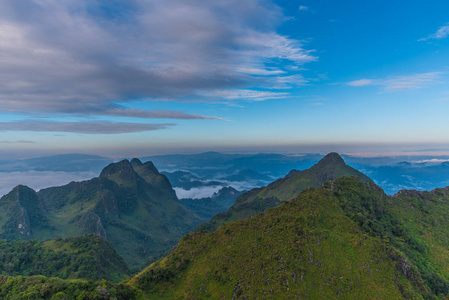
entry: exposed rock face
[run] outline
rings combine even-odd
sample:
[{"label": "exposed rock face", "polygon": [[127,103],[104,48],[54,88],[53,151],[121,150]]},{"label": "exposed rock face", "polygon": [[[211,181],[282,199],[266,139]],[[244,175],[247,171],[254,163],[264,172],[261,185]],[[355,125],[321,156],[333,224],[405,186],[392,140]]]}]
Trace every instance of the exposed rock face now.
[{"label": "exposed rock face", "polygon": [[107,240],[107,234],[105,229],[102,224],[100,216],[91,210],[88,211],[88,212],[81,216],[77,223],[78,227],[82,229],[84,232],[93,233],[94,233],[102,237]]},{"label": "exposed rock face", "polygon": [[48,222],[46,215],[46,210],[43,203],[35,191],[28,187],[21,185],[19,185],[6,195],[0,199],[0,223],[2,232],[4,233],[2,237],[9,240],[20,238],[26,239],[31,237],[33,228],[42,227],[46,227]]},{"label": "exposed rock face", "polygon": [[122,182],[118,182],[119,184],[123,184],[123,182],[132,181],[136,180],[136,174],[129,161],[127,160],[123,160],[123,161],[116,163],[111,164],[104,169],[103,170],[100,175],[100,177],[102,177],[110,179],[114,181],[124,181]]}]

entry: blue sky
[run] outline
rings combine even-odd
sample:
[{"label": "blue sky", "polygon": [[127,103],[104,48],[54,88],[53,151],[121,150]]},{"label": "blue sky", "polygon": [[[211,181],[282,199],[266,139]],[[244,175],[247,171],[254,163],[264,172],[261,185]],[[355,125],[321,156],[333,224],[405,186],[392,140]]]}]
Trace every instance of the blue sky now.
[{"label": "blue sky", "polygon": [[0,4],[0,154],[4,157],[27,157],[48,154],[81,152],[118,157],[143,156],[162,153],[184,153],[214,150],[229,152],[321,152],[336,151],[348,153],[402,151],[416,151],[426,149],[449,151],[449,3],[445,1],[270,1],[242,0],[212,1],[150,0],[112,1],[64,0],[3,0]]}]

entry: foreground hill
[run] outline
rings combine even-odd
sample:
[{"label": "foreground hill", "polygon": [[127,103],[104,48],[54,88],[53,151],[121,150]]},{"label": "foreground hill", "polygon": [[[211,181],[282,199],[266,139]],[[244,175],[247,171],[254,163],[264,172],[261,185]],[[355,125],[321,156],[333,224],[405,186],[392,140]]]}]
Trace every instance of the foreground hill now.
[{"label": "foreground hill", "polygon": [[330,153],[323,158],[316,164],[310,168],[302,171],[293,170],[286,176],[272,183],[265,187],[254,189],[238,197],[234,205],[226,212],[215,215],[208,223],[200,225],[197,230],[205,230],[209,232],[216,230],[224,223],[248,218],[268,208],[277,206],[282,202],[287,200],[295,196],[305,189],[312,187],[321,187],[326,180],[347,176],[354,176],[360,178],[366,182],[372,182],[372,180],[364,174],[345,164],[344,160],[336,153]]},{"label": "foreground hill", "polygon": [[78,236],[88,233],[95,233],[112,243],[130,266],[141,266],[150,256],[159,255],[172,247],[185,234],[200,223],[201,219],[180,204],[173,189],[165,176],[159,173],[151,162],[143,163],[134,158],[131,162],[127,160],[112,164],[103,169],[99,177],[81,182],[73,182],[64,186],[44,189],[38,192],[24,186],[19,186],[0,199],[0,237],[9,240],[22,240],[35,239],[46,240],[69,236]]},{"label": "foreground hill", "polygon": [[58,239],[44,242],[35,240],[27,241],[21,241],[17,240],[9,243],[4,240],[0,241],[0,256],[2,259],[2,264],[0,264],[0,274],[12,276],[23,275],[29,276],[34,275],[41,275],[66,279],[67,278],[75,279],[80,278],[92,280],[100,280],[104,279],[115,282],[119,282],[129,276],[130,272],[124,261],[117,253],[113,245],[97,235],[91,234],[79,237],[72,237],[65,239]]},{"label": "foreground hill", "polygon": [[[149,298],[158,297],[166,299],[181,298],[274,298],[278,299],[293,298],[327,299],[340,297],[354,299],[395,299],[404,298],[419,299],[439,293],[428,279],[424,279],[416,260],[410,253],[415,253],[415,241],[404,225],[389,208],[391,199],[378,187],[372,183],[365,183],[353,176],[330,181],[324,188],[313,188],[305,190],[294,199],[249,219],[225,224],[213,233],[199,232],[185,236],[170,255],[155,263],[130,280],[130,284],[142,290]],[[425,252],[430,249],[423,245]]]}]

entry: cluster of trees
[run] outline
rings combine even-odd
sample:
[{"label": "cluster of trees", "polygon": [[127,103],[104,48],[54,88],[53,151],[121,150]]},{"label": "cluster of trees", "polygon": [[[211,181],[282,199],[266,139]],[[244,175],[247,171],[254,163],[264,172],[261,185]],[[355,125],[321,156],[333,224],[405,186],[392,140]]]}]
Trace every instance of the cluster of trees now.
[{"label": "cluster of trees", "polygon": [[22,276],[12,277],[4,276],[0,278],[0,299],[53,299],[51,300],[61,299],[67,300],[72,299],[107,299],[128,300],[141,298],[141,293],[128,285],[120,284],[114,284],[104,281],[99,282],[80,280],[65,280],[57,278],[49,278],[42,276],[36,276],[26,277]]},{"label": "cluster of trees", "polygon": [[27,276],[38,275],[42,275],[50,277],[69,278],[81,278],[91,280],[98,280],[105,279],[113,281],[118,281],[124,279],[129,273],[128,268],[111,244],[99,237],[93,234],[77,237],[71,237],[64,239],[60,238],[52,241],[44,242],[35,240],[27,241],[21,241],[17,240],[10,242],[4,240],[0,240],[0,274],[13,276],[22,275]]}]

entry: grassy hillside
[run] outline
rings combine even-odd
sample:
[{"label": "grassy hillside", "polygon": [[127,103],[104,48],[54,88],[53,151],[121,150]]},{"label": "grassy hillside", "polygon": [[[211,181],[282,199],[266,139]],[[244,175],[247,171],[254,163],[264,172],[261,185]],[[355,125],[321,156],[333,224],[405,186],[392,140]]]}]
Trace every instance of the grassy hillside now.
[{"label": "grassy hillside", "polygon": [[336,153],[331,153],[327,155],[316,164],[310,168],[302,171],[292,171],[286,176],[262,188],[252,190],[240,196],[232,207],[226,212],[215,215],[209,222],[201,225],[197,229],[198,231],[205,230],[209,232],[216,230],[224,223],[240,220],[247,218],[265,210],[265,209],[277,206],[282,202],[287,200],[295,196],[305,189],[312,187],[321,187],[326,180],[347,176],[353,176],[361,178],[364,182],[373,182],[370,178],[349,166],[347,166],[341,157]]},{"label": "grassy hillside", "polygon": [[405,190],[401,191],[392,197],[390,201],[393,203],[392,208],[402,223],[404,229],[408,234],[413,244],[408,253],[414,260],[423,277],[430,285],[433,291],[440,294],[449,295],[449,187],[442,189],[436,189],[430,192],[419,192],[411,190]]},{"label": "grassy hillside", "polygon": [[325,188],[311,188],[304,191],[295,198],[276,207],[249,219],[225,224],[213,233],[199,232],[185,236],[170,255],[155,263],[130,280],[130,284],[144,291],[148,298],[173,299],[198,298],[243,298],[247,297],[327,299],[340,297],[354,299],[396,299],[400,298],[421,299],[432,296],[432,290],[423,278],[416,264],[404,250],[411,248],[413,243],[405,240],[411,237],[401,230],[403,226],[388,207],[388,198],[381,189],[371,183],[365,183],[356,178],[342,178],[327,184]]}]

